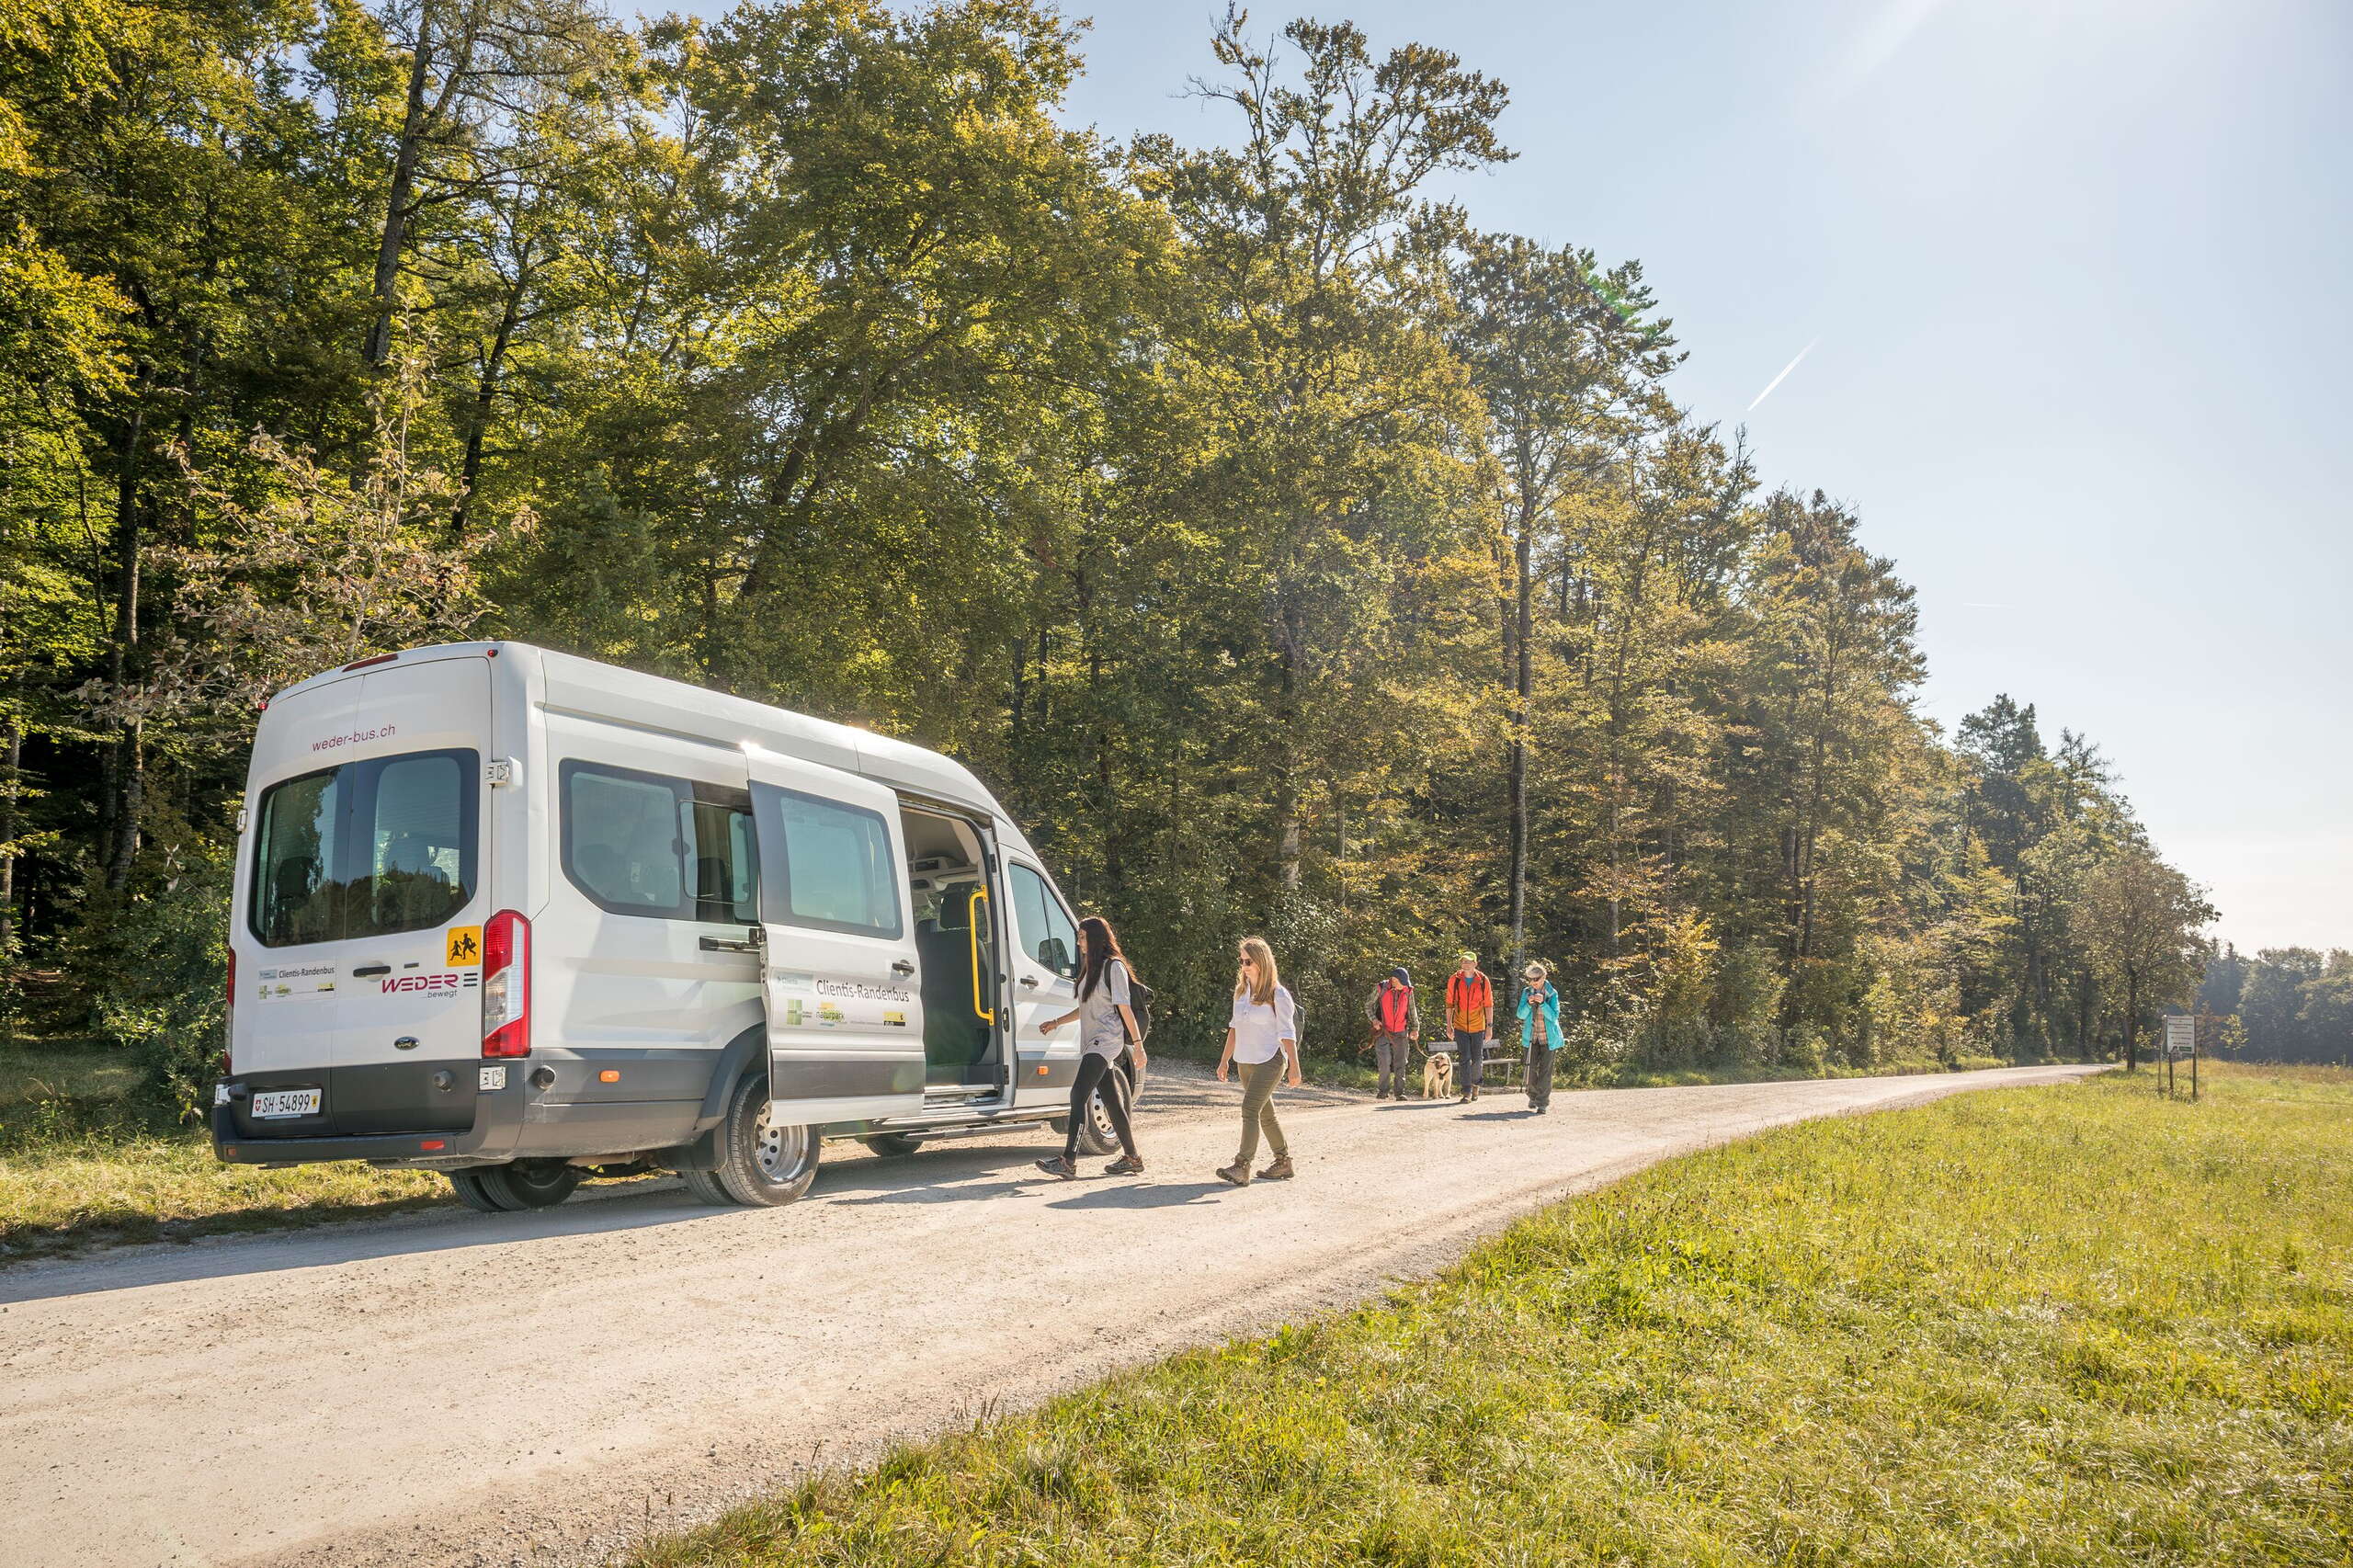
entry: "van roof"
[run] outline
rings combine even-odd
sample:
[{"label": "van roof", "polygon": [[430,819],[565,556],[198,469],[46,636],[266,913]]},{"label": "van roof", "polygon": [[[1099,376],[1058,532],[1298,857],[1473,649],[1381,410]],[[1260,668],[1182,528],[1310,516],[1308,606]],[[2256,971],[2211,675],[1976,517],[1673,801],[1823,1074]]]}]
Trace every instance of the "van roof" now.
[{"label": "van roof", "polygon": [[[1012,824],[986,787],[964,766],[931,749],[865,730],[618,666],[514,642],[483,641],[408,649],[371,669],[383,673],[400,663],[467,656],[492,657],[539,667],[542,706],[729,746],[753,743],[778,753],[850,771],[904,791],[985,812],[1009,827]],[[271,701],[331,683],[357,673],[347,665],[288,687]]]}]

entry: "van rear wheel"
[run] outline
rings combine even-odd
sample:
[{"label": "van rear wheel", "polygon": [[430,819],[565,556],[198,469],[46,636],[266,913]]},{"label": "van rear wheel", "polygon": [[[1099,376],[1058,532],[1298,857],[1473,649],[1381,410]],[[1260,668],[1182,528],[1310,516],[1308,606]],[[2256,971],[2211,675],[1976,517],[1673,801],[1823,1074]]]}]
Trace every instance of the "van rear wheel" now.
[{"label": "van rear wheel", "polygon": [[578,1187],[584,1176],[578,1168],[558,1160],[531,1160],[483,1169],[477,1173],[483,1187],[506,1208],[517,1210],[550,1208],[563,1202]]},{"label": "van rear wheel", "polygon": [[510,1211],[510,1206],[493,1194],[483,1180],[484,1172],[477,1167],[447,1171],[455,1196],[466,1206],[480,1212],[494,1213]]},{"label": "van rear wheel", "polygon": [[755,1207],[779,1207],[800,1199],[813,1184],[819,1162],[820,1144],[815,1127],[773,1123],[766,1077],[751,1076],[740,1083],[730,1097],[729,1113],[719,1128],[719,1165],[713,1172],[685,1172],[688,1189],[703,1200]]},{"label": "van rear wheel", "polygon": [[920,1140],[904,1133],[885,1132],[867,1136],[862,1141],[874,1154],[883,1157],[903,1157],[913,1153],[920,1147]]}]

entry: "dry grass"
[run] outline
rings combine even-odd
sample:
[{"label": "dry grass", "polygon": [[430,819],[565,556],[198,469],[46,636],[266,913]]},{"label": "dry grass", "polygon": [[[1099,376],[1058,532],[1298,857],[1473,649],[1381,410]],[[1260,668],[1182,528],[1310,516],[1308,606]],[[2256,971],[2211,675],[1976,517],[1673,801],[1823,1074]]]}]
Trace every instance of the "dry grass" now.
[{"label": "dry grass", "polygon": [[448,1201],[447,1181],[426,1172],[379,1170],[353,1162],[275,1171],[220,1165],[202,1129],[181,1126],[130,1096],[135,1075],[115,1052],[51,1047],[11,1050],[0,1055],[0,1260],[51,1255],[104,1243],[187,1238],[226,1232],[282,1228]]}]

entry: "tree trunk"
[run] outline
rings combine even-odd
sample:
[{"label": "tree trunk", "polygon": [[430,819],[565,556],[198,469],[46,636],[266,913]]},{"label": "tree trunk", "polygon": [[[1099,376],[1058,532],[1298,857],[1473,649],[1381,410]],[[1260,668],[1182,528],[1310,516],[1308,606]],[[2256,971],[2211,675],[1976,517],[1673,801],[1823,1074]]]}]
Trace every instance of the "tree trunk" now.
[{"label": "tree trunk", "polygon": [[1509,908],[1511,971],[1516,974],[1525,968],[1529,825],[1527,790],[1528,752],[1526,733],[1532,705],[1532,631],[1531,518],[1524,513],[1516,549],[1516,663],[1509,767]]},{"label": "tree trunk", "polygon": [[1276,716],[1278,755],[1276,791],[1279,884],[1286,892],[1295,892],[1302,882],[1304,836],[1302,791],[1300,778],[1302,763],[1298,738],[1298,659],[1302,637],[1297,608],[1287,603],[1282,607],[1279,630],[1279,674]]},{"label": "tree trunk", "polygon": [[429,114],[426,95],[435,40],[432,33],[435,7],[429,3],[420,7],[415,42],[407,82],[404,121],[398,141],[373,278],[373,296],[378,309],[364,343],[364,358],[370,366],[382,366],[389,358],[398,279],[408,219]]},{"label": "tree trunk", "polygon": [[2128,987],[2127,1007],[2124,1021],[2127,1072],[2138,1071],[2137,1047],[2139,1007],[2139,977],[2137,971],[2128,968],[2126,973]]},{"label": "tree trunk", "polygon": [[14,870],[17,856],[14,848],[21,760],[22,727],[13,715],[0,722],[0,737],[5,737],[5,744],[0,744],[0,962],[7,961],[16,934]]},{"label": "tree trunk", "polygon": [[[126,426],[119,456],[115,550],[115,618],[108,665],[108,685],[118,701],[128,692],[138,644],[141,577],[142,534],[139,509],[140,466],[145,409],[142,403]],[[126,885],[140,845],[139,813],[143,801],[142,728],[136,720],[123,720],[107,761],[102,813],[105,886],[117,892]]]},{"label": "tree trunk", "polygon": [[501,318],[481,369],[461,466],[461,491],[451,515],[451,532],[461,535],[466,529],[482,467],[482,456],[494,405],[502,379],[503,366],[520,318],[524,297],[530,284],[532,243],[527,239],[518,256],[516,278],[505,296]]}]

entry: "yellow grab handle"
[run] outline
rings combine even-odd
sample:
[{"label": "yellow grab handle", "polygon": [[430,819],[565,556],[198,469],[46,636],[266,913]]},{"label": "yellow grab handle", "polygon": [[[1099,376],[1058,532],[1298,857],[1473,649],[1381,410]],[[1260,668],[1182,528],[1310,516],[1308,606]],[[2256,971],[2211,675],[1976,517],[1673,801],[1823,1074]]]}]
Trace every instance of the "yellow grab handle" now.
[{"label": "yellow grab handle", "polygon": [[995,1010],[983,1006],[981,983],[982,966],[979,937],[980,928],[977,906],[988,898],[986,889],[976,886],[968,902],[968,918],[972,948],[973,1006],[976,1016],[993,1025],[995,1020]]}]

